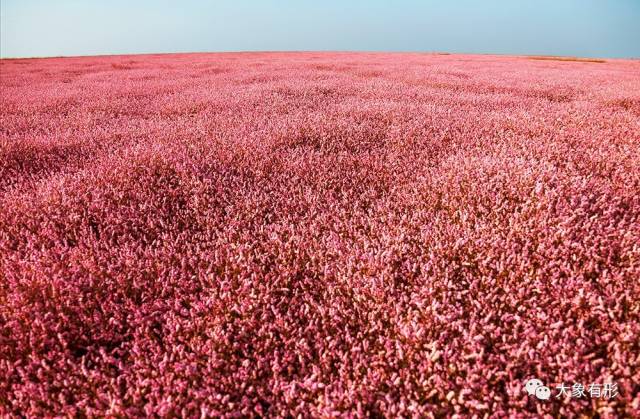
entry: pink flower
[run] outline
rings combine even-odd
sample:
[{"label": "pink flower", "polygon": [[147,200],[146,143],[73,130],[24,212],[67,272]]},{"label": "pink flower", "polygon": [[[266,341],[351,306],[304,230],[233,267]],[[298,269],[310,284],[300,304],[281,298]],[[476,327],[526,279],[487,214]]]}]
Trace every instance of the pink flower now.
[{"label": "pink flower", "polygon": [[[0,415],[175,416],[448,416],[585,415],[633,416],[637,409],[640,272],[639,61],[615,60],[603,62],[432,54],[259,53],[92,57],[0,61],[0,367]],[[558,383],[617,384],[617,398],[535,401],[521,388],[526,379],[534,376],[553,389]]]}]

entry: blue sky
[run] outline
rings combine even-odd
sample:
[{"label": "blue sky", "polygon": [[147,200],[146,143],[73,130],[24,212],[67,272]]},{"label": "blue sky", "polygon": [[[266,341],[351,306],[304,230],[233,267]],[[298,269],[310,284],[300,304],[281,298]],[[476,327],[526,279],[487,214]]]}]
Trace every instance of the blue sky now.
[{"label": "blue sky", "polygon": [[130,53],[217,51],[287,50],[435,51],[510,54],[538,54],[601,57],[640,57],[640,0],[388,0],[219,0],[215,1],[169,0],[0,0],[0,53],[2,57],[117,54]]}]

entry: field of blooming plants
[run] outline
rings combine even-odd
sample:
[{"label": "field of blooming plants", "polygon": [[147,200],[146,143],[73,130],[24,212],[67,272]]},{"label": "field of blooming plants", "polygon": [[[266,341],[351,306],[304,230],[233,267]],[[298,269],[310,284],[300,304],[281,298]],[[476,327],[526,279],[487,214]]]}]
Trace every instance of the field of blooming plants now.
[{"label": "field of blooming plants", "polygon": [[[1,60],[0,70],[0,415],[265,416],[472,416],[525,414],[635,416],[640,406],[640,62],[432,54],[234,53]],[[618,393],[603,397],[555,393],[560,384],[616,384]],[[523,386],[533,376],[549,386],[555,395],[545,401],[528,395]]]}]

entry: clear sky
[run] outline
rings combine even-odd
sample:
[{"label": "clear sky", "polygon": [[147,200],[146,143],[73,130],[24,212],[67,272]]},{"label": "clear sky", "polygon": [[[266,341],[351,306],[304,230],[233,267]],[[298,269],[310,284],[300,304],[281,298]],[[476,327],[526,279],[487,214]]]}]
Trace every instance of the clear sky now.
[{"label": "clear sky", "polygon": [[640,0],[290,0],[101,0],[0,0],[0,55],[4,57],[78,55],[162,52],[285,50],[439,51],[479,53],[564,55],[600,57],[640,57]]}]

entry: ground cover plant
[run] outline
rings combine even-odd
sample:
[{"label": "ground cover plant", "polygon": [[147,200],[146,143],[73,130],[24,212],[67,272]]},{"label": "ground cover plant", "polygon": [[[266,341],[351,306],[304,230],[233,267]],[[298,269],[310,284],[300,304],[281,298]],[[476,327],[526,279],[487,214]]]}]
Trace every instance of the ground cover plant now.
[{"label": "ground cover plant", "polygon": [[[433,54],[234,53],[0,60],[0,415],[183,416],[404,416],[567,415],[634,416],[640,408],[640,62],[629,60],[586,61]],[[555,397],[543,401],[527,394],[524,382],[534,376],[553,389],[562,383],[616,383],[617,397]]]}]

